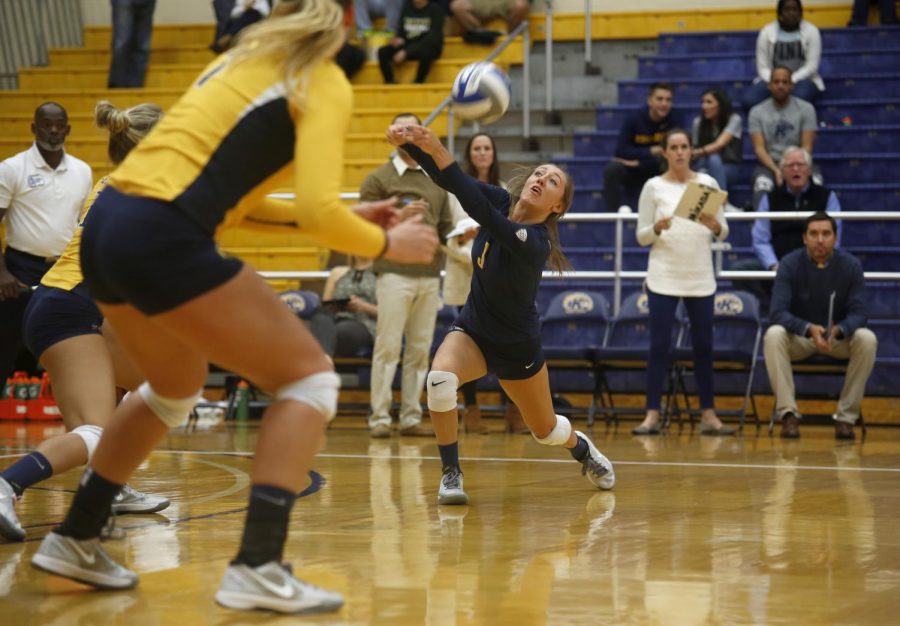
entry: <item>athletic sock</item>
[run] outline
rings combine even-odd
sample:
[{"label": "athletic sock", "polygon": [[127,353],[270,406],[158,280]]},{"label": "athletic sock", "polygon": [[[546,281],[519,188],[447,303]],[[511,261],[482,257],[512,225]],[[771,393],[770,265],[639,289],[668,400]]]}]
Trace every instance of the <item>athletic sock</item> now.
[{"label": "athletic sock", "polygon": [[92,539],[99,536],[110,515],[112,502],[121,489],[123,485],[109,481],[98,474],[89,467],[84,472],[77,492],[66,517],[62,524],[55,530],[58,534],[80,540]]},{"label": "athletic sock", "polygon": [[53,469],[50,463],[42,453],[34,451],[19,460],[2,472],[0,472],[0,477],[8,482],[16,494],[20,498],[25,489],[52,476]]},{"label": "athletic sock", "polygon": [[443,445],[438,444],[438,446],[443,468],[452,467],[459,468],[459,462],[458,441],[451,444]]},{"label": "athletic sock", "polygon": [[587,441],[580,436],[576,435],[576,445],[569,450],[573,458],[577,461],[581,462],[586,458],[589,452],[589,447]]},{"label": "athletic sock", "polygon": [[272,561],[281,562],[291,510],[297,494],[277,487],[266,485],[254,485],[251,489],[249,504],[240,550],[232,564],[245,564],[253,568]]}]

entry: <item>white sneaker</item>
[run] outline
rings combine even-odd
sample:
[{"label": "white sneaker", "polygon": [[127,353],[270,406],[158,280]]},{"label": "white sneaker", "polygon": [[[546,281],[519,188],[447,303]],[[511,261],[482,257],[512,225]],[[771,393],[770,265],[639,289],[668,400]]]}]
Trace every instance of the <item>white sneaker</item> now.
[{"label": "white sneaker", "polygon": [[224,574],[222,582],[215,598],[220,605],[228,608],[242,610],[264,609],[284,613],[305,614],[338,611],[343,605],[343,600],[340,594],[325,590],[297,579],[293,575],[289,566],[272,561],[254,568],[247,565],[229,565]]},{"label": "white sneaker", "polygon": [[613,488],[615,484],[615,475],[613,467],[610,461],[602,454],[585,434],[577,430],[575,434],[587,443],[589,450],[588,454],[582,462],[582,474],[586,476],[590,482],[601,489],[608,490]]},{"label": "white sneaker", "polygon": [[9,483],[0,477],[0,535],[11,541],[24,541],[26,535],[16,515],[14,505],[17,498],[14,491]]},{"label": "white sneaker", "polygon": [[78,540],[51,532],[44,539],[30,562],[37,569],[102,589],[118,590],[134,588],[138,583],[138,577],[136,573],[115,563],[103,549],[98,538],[87,540]]},{"label": "white sneaker", "polygon": [[128,513],[152,513],[160,511],[166,508],[170,505],[170,500],[161,496],[144,493],[134,489],[126,484],[121,489],[114,499],[112,505],[112,513],[116,515]]},{"label": "white sneaker", "polygon": [[468,504],[468,497],[463,489],[463,475],[458,467],[453,466],[444,468],[439,489],[439,504],[446,505],[463,505]]}]

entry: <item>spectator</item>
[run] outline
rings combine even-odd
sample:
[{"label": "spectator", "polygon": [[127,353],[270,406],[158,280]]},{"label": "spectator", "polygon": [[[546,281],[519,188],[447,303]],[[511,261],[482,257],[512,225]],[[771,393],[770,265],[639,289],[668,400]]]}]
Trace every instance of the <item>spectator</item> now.
[{"label": "spectator", "polygon": [[32,147],[0,163],[0,221],[6,220],[6,250],[0,261],[0,379],[5,381],[11,372],[22,343],[21,328],[24,312],[35,286],[62,253],[73,234],[79,214],[92,186],[91,169],[87,164],[65,152],[64,143],[70,131],[66,110],[56,102],[46,102],[36,109],[31,130],[36,139]]},{"label": "spectator", "polygon": [[668,165],[666,173],[648,180],[641,193],[636,238],[641,246],[651,246],[647,270],[646,289],[648,293],[651,347],[647,367],[646,417],[640,426],[631,431],[638,436],[660,434],[661,424],[660,408],[663,383],[669,368],[673,323],[679,301],[683,301],[690,320],[695,372],[701,407],[701,434],[715,436],[734,435],[737,429],[724,426],[717,416],[714,407],[712,350],[714,301],[716,282],[713,270],[711,246],[712,236],[721,242],[729,235],[723,208],[715,218],[701,212],[696,223],[673,215],[689,181],[717,188],[716,180],[707,175],[690,170],[691,154],[690,138],[686,130],[674,129],[664,135],[661,152]]},{"label": "spectator", "polygon": [[[780,164],[784,184],[763,196],[758,207],[759,212],[807,211],[812,212],[839,212],[841,208],[836,194],[825,187],[812,182],[812,157],[803,148],[791,147],[784,151]],[[746,271],[771,270],[778,271],[778,261],[790,252],[803,246],[804,222],[759,219],[754,221],[752,229],[752,243],[756,258],[738,262],[731,269]],[[742,287],[756,295],[763,310],[768,310],[772,285],[771,281],[750,280],[742,282]],[[841,229],[838,223],[836,245],[840,245]]]},{"label": "spectator", "polygon": [[381,71],[386,84],[395,84],[393,64],[400,64],[407,60],[419,60],[415,83],[424,83],[433,62],[440,57],[443,45],[444,13],[440,6],[428,0],[406,0],[402,11],[396,37],[378,50],[378,58]]},{"label": "spectator", "polygon": [[[860,26],[866,26],[868,21],[869,7],[875,0],[854,0],[850,22],[847,25],[851,27]],[[881,25],[893,25],[897,23],[895,0],[877,0],[879,8],[880,18]]]},{"label": "spectator", "polygon": [[462,29],[467,40],[477,43],[484,43],[491,44],[500,33],[484,30],[484,23],[494,18],[502,18],[506,20],[508,30],[512,31],[527,17],[530,9],[530,0],[451,0],[449,6],[452,15],[456,18]]},{"label": "spectator", "polygon": [[695,166],[698,172],[707,173],[715,179],[722,190],[727,190],[738,178],[738,169],[742,159],[742,121],[740,116],[733,112],[732,104],[727,94],[719,88],[711,88],[702,93],[701,115],[693,119],[692,132],[693,158],[697,160]]},{"label": "spectator", "polygon": [[358,39],[362,40],[365,36],[373,30],[372,17],[385,17],[385,31],[397,34],[404,0],[353,0],[353,14],[355,19]]},{"label": "spectator", "polygon": [[149,58],[153,21],[156,0],[111,0],[112,14],[112,56],[108,79],[108,88],[133,87],[143,87]]},{"label": "spectator", "polygon": [[269,15],[271,11],[271,0],[214,0],[213,4],[216,15],[217,23],[215,42],[209,47],[212,51],[218,54],[223,52],[230,48],[236,35],[245,28],[261,20]]},{"label": "spectator", "polygon": [[824,82],[818,73],[821,56],[821,36],[818,28],[802,18],[802,5],[800,0],[779,0],[777,6],[777,20],[768,24],[761,29],[756,43],[756,56],[757,76],[752,84],[743,94],[743,110],[748,111],[768,97],[767,84],[771,82],[771,75],[775,67],[786,67],[791,74],[791,79],[795,86],[795,96],[813,104],[825,87]]},{"label": "spectator", "polygon": [[[878,342],[873,332],[865,327],[867,321],[864,276],[860,262],[848,253],[835,249],[836,235],[836,221],[826,213],[818,212],[807,218],[803,238],[804,247],[787,254],[779,263],[773,290],[770,318],[772,322],[764,337],[764,354],[770,383],[775,396],[775,413],[782,423],[780,437],[792,439],[799,437],[799,421],[801,417],[796,402],[791,363],[819,353],[850,360],[835,416],[835,438],[840,439],[854,439],[853,425],[859,417],[866,382],[874,366]],[[830,297],[834,293],[832,325],[829,329]]]},{"label": "spectator", "polygon": [[679,125],[676,115],[672,113],[673,95],[672,87],[666,83],[654,83],[650,88],[647,100],[647,107],[630,113],[626,118],[620,131],[613,159],[606,166],[603,179],[603,195],[607,211],[616,211],[623,203],[623,189],[631,196],[637,195],[645,182],[660,173],[661,142],[667,131]]},{"label": "spectator", "polygon": [[373,347],[376,328],[376,320],[378,313],[376,294],[376,276],[372,268],[372,259],[354,256],[349,256],[349,265],[332,268],[322,293],[323,307],[313,315],[310,321],[311,330],[318,340],[327,354],[333,357],[350,357],[357,356]]},{"label": "spectator", "polygon": [[[776,67],[772,72],[769,86],[771,97],[757,105],[750,111],[748,128],[757,162],[753,172],[753,210],[757,209],[763,196],[785,182],[778,164],[786,148],[800,146],[812,155],[816,132],[817,119],[815,111],[811,104],[792,95],[792,85],[790,71],[782,67]],[[815,182],[821,184],[821,178]]]},{"label": "spectator", "polygon": [[[402,435],[431,436],[432,432],[421,425],[422,411],[420,400],[428,367],[437,314],[440,307],[439,288],[441,270],[444,265],[444,254],[437,254],[431,264],[400,264],[382,260],[375,261],[374,269],[377,275],[376,296],[379,306],[371,374],[371,412],[369,423],[372,438],[390,437],[392,385],[402,348],[403,354],[399,428]],[[398,196],[408,213],[421,213],[424,223],[437,227],[439,237],[442,241],[454,225],[446,192],[436,185],[406,152],[398,148],[390,161],[378,168],[363,181],[360,193],[362,200],[382,200]],[[406,112],[395,116],[393,123],[420,123],[417,116]]]}]

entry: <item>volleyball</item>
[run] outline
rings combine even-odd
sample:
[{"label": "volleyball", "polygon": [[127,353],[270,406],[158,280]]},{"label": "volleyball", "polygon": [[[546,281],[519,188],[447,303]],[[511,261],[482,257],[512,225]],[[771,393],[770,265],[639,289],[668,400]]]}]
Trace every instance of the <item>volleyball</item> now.
[{"label": "volleyball", "polygon": [[502,69],[490,62],[477,62],[465,66],[457,75],[452,86],[451,96],[454,113],[463,119],[489,124],[499,119],[506,111],[509,105],[511,93],[510,79]]}]

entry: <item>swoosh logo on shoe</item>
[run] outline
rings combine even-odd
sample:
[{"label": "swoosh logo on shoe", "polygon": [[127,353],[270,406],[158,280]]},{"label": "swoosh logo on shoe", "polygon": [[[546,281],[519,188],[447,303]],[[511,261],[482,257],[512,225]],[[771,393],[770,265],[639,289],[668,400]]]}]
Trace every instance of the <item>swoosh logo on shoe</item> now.
[{"label": "swoosh logo on shoe", "polygon": [[525,369],[529,369],[533,366],[535,362],[533,362],[525,366]]},{"label": "swoosh logo on shoe", "polygon": [[88,554],[81,548],[76,539],[69,542],[72,549],[76,552],[80,559],[84,561],[88,565],[94,565],[96,558],[95,553]]},{"label": "swoosh logo on shoe", "polygon": [[262,576],[248,567],[247,570],[255,581],[267,590],[279,597],[286,599],[290,599],[294,594],[294,589],[291,584],[287,582],[278,584]]}]

